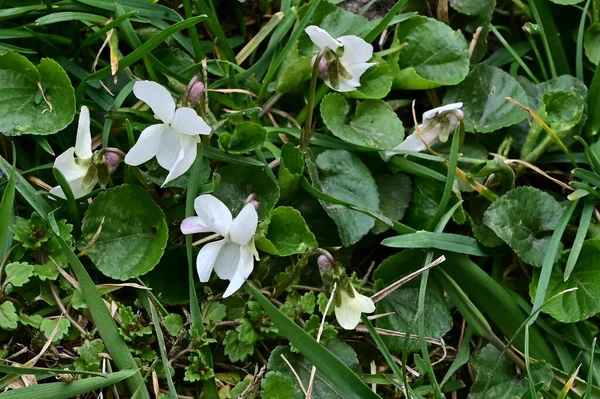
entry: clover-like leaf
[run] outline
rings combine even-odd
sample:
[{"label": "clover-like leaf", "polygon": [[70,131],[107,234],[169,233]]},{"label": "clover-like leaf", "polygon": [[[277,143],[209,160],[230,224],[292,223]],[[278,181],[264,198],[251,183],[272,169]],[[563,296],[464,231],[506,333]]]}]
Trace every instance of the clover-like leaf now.
[{"label": "clover-like leaf", "polygon": [[349,143],[368,148],[382,150],[391,150],[404,139],[404,129],[402,123],[390,106],[381,100],[365,100],[358,104],[354,117],[347,123],[350,107],[346,99],[341,94],[333,93],[326,96],[321,103],[321,115],[325,124],[333,135]]},{"label": "clover-like leaf", "polygon": [[[318,189],[335,198],[376,212],[379,207],[379,199],[378,188],[369,170],[357,156],[344,150],[326,150],[316,156],[312,152],[307,160],[308,169],[313,183]],[[345,208],[320,200],[323,207],[327,213],[336,223],[341,240],[344,246],[350,246],[366,235],[374,225],[374,221],[371,217],[354,210]]]},{"label": "clover-like leaf", "polygon": [[250,152],[255,150],[261,148],[267,137],[267,132],[261,125],[250,122],[244,122],[236,125],[233,135],[226,132],[219,137],[218,144],[223,150],[233,154],[241,154]]},{"label": "clover-like leaf", "polygon": [[[573,323],[584,320],[600,312],[600,271],[597,266],[600,261],[600,239],[589,239],[584,242],[581,251],[574,268],[568,280],[564,282],[564,273],[556,264],[551,275],[546,294],[546,300],[568,289],[577,288],[576,291],[564,293],[544,306],[542,311],[549,314],[562,323]],[[531,299],[535,297],[539,280],[539,269],[534,271],[534,275],[530,285],[530,293]]]},{"label": "clover-like leaf", "polygon": [[304,253],[306,250],[314,248],[318,245],[314,235],[309,229],[304,219],[298,210],[291,207],[282,206],[275,209],[271,212],[268,218],[261,223],[256,238],[256,244],[259,249],[270,254],[281,256],[288,256],[294,254]]},{"label": "clover-like leaf", "polygon": [[150,271],[160,260],[166,246],[168,235],[168,230],[163,211],[152,199],[146,191],[140,187],[131,185],[122,185],[100,194],[89,207],[83,220],[81,249],[85,248],[91,243],[103,220],[102,229],[94,244],[87,254],[101,272],[107,276],[117,279],[124,280],[140,276]]},{"label": "clover-like leaf", "polygon": [[541,267],[551,237],[547,234],[555,229],[562,214],[561,205],[549,194],[535,188],[527,186],[513,189],[491,204],[484,214],[483,223],[495,232],[498,237],[508,244],[523,261],[537,267]]},{"label": "clover-like leaf", "polygon": [[9,51],[0,55],[0,111],[0,130],[3,134],[11,136],[26,134],[39,135],[53,134],[63,129],[72,122],[76,112],[74,90],[64,69],[54,60],[43,57],[37,67],[23,56]]},{"label": "clover-like leaf", "polygon": [[508,101],[505,97],[511,97],[527,106],[527,97],[522,87],[512,76],[498,68],[483,63],[474,67],[462,83],[449,89],[444,98],[444,103],[463,102],[464,119],[466,131],[484,133],[491,132],[517,123],[527,118],[527,113],[514,103]]},{"label": "clover-like leaf", "polygon": [[454,85],[460,83],[468,73],[469,59],[467,44],[462,34],[454,30],[447,25],[434,19],[422,16],[416,16],[398,25],[393,45],[402,45],[406,43],[406,47],[390,56],[389,61],[392,66],[394,80],[393,84],[395,88],[412,90],[433,88],[445,85]]},{"label": "clover-like leaf", "polygon": [[17,315],[15,307],[13,303],[8,301],[4,301],[0,306],[0,328],[6,330],[13,330],[17,328],[17,321],[19,320],[19,316]]}]

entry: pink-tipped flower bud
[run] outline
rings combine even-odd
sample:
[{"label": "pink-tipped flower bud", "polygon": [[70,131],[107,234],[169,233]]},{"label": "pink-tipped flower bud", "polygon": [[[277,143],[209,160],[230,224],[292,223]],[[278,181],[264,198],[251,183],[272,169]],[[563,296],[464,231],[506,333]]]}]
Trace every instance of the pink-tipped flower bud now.
[{"label": "pink-tipped flower bud", "polygon": [[320,250],[321,254],[317,259],[317,263],[320,271],[323,274],[331,271],[334,265],[335,261],[330,253],[324,250]]},{"label": "pink-tipped flower bud", "polygon": [[109,175],[115,172],[123,158],[123,154],[120,150],[111,148],[107,148],[103,153],[104,161],[106,164]]},{"label": "pink-tipped flower bud", "polygon": [[192,78],[187,87],[184,96],[184,102],[191,105],[199,103],[201,100],[205,90],[205,85],[201,80],[199,75],[197,75]]},{"label": "pink-tipped flower bud", "polygon": [[248,203],[252,204],[256,211],[258,211],[259,207],[259,202],[257,200],[253,199]]},{"label": "pink-tipped flower bud", "polygon": [[[328,75],[328,63],[326,59],[325,60],[325,55],[323,55],[320,60],[317,72],[319,77],[320,78],[324,80],[327,79]],[[312,57],[311,62],[311,66],[314,66],[315,60],[316,62],[317,55],[316,55]]]}]

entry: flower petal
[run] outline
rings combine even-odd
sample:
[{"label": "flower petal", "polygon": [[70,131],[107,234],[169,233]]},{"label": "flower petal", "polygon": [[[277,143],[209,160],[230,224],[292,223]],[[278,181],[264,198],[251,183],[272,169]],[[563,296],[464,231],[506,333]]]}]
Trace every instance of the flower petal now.
[{"label": "flower petal", "polygon": [[214,270],[221,280],[231,280],[236,273],[239,266],[242,252],[240,245],[227,240],[227,241],[221,250],[215,264]]},{"label": "flower petal", "polygon": [[176,162],[170,170],[162,186],[166,184],[170,181],[182,175],[189,170],[196,158],[197,152],[197,141],[192,137],[184,135],[180,135],[180,152]]},{"label": "flower petal", "polygon": [[435,116],[448,111],[459,109],[463,106],[463,105],[462,101],[458,103],[453,103],[432,109],[423,113],[422,122],[424,124],[430,119],[434,118]]},{"label": "flower petal", "polygon": [[71,181],[79,178],[83,178],[86,174],[88,170],[88,167],[80,165],[76,163],[74,158],[75,148],[71,147],[63,153],[56,158],[53,167],[59,170],[63,175],[67,181]]},{"label": "flower petal", "polygon": [[184,107],[176,109],[171,125],[172,128],[179,133],[187,135],[207,135],[211,133],[211,128],[192,108]]},{"label": "flower petal", "polygon": [[422,140],[416,132],[408,136],[404,141],[394,148],[394,150],[398,150],[418,152],[425,150],[427,148]]},{"label": "flower petal", "polygon": [[124,160],[126,164],[136,166],[148,161],[156,155],[160,146],[162,134],[169,128],[166,124],[155,124],[157,125],[152,125],[143,130],[135,145],[130,150],[126,155]]},{"label": "flower petal", "polygon": [[233,221],[229,232],[229,236],[232,241],[242,245],[248,244],[256,232],[258,221],[258,216],[256,210],[253,205],[249,203],[243,208]]},{"label": "flower petal", "polygon": [[357,299],[360,304],[361,312],[364,313],[373,313],[375,310],[375,305],[372,299],[364,295],[360,294],[357,292],[354,294],[356,295],[355,299],[356,301]]},{"label": "flower petal", "polygon": [[160,139],[160,141],[156,155],[157,160],[160,166],[167,170],[171,171],[177,162],[179,160],[183,158],[182,145],[180,139],[181,135],[169,127],[166,127]]},{"label": "flower petal", "polygon": [[352,79],[346,79],[340,76],[340,80],[349,86],[356,87],[360,87],[360,79],[362,75],[369,68],[376,63],[358,63],[352,65],[346,66],[347,71],[352,75]]},{"label": "flower petal", "polygon": [[330,80],[326,79],[324,80],[327,86],[328,86],[333,90],[337,91],[338,92],[350,92],[356,90],[356,86],[352,86],[347,83],[349,80],[340,77],[339,81],[338,88],[334,88],[331,84]]},{"label": "flower petal", "polygon": [[201,218],[196,216],[186,218],[181,222],[180,229],[183,234],[191,234],[198,233],[211,232],[206,226],[204,222]]},{"label": "flower petal", "polygon": [[[97,183],[97,181],[93,181],[90,185],[84,187],[82,183],[83,181],[83,177],[74,180],[68,181],[70,187],[74,197],[76,199],[83,197],[89,194],[93,189]],[[50,193],[56,196],[61,198],[66,199],[64,192],[60,186],[56,186],[50,190]]]},{"label": "flower petal", "polygon": [[342,43],[331,36],[328,32],[321,28],[314,25],[306,27],[305,31],[308,35],[313,43],[321,49],[325,47],[335,51],[338,48],[342,46]]},{"label": "flower petal", "polygon": [[92,140],[90,128],[90,119],[89,110],[86,106],[82,106],[79,117],[77,133],[75,145],[75,153],[78,158],[84,159],[88,159],[92,157]]},{"label": "flower petal", "polygon": [[340,37],[337,40],[342,43],[344,47],[344,51],[340,59],[340,60],[344,66],[348,67],[353,64],[364,63],[371,59],[373,54],[373,46],[358,36],[349,35]]},{"label": "flower petal", "polygon": [[221,241],[212,242],[204,245],[201,249],[197,257],[196,264],[197,271],[199,278],[201,282],[206,282],[209,280],[217,259],[222,249],[226,242],[226,240],[219,240]]},{"label": "flower petal", "polygon": [[228,237],[232,222],[232,217],[231,213],[225,204],[212,195],[201,195],[194,200],[194,207],[197,214],[204,222],[208,229],[225,237]]},{"label": "flower petal", "polygon": [[335,306],[335,312],[336,318],[341,327],[347,330],[355,329],[358,324],[360,320],[361,314],[361,306],[360,301],[355,298],[351,298],[346,292],[342,290],[341,294],[342,298],[341,307]]},{"label": "flower petal", "polygon": [[136,81],[134,85],[133,90],[135,96],[149,105],[156,117],[165,123],[171,123],[173,118],[176,106],[174,99],[166,88],[156,82],[148,81]]},{"label": "flower petal", "polygon": [[230,283],[227,288],[224,294],[223,293],[223,298],[228,297],[238,291],[239,289],[245,282],[252,271],[254,266],[253,257],[252,253],[248,247],[242,246],[240,249],[240,256],[239,260],[238,265],[233,276],[230,280]]}]

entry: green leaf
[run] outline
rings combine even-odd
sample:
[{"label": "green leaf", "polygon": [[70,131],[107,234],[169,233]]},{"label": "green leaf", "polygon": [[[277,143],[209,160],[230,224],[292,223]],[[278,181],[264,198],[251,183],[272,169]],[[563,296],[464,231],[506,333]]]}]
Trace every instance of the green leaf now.
[{"label": "green leaf", "polygon": [[311,55],[300,57],[298,53],[298,46],[294,45],[284,60],[277,79],[276,88],[277,93],[285,93],[293,90],[299,87],[304,82],[310,80],[312,68],[311,63]]},{"label": "green leaf", "polygon": [[[296,378],[281,356],[283,355],[290,363],[302,381],[305,388],[308,386],[312,364],[303,356],[292,353],[288,348],[282,347],[278,347],[273,350],[269,359],[268,370],[278,372],[290,381],[293,385],[293,399],[304,399],[306,395],[301,390]],[[340,399],[349,397],[340,389],[339,384],[332,384],[327,381],[322,374],[318,371],[315,376],[312,397],[316,399]],[[332,352],[335,356],[346,364],[349,368],[358,373],[360,368],[356,354],[352,348],[344,342],[338,339],[336,339],[323,346]]]},{"label": "green leaf", "polygon": [[[319,190],[332,197],[367,209],[376,212],[379,207],[379,198],[377,186],[369,170],[355,154],[342,150],[326,150],[315,156],[311,150],[307,159],[307,166],[313,183]],[[340,237],[344,246],[350,246],[365,236],[374,225],[374,219],[355,210],[338,207],[333,204],[320,200],[323,207],[327,213],[336,223]]]},{"label": "green leaf", "polygon": [[389,57],[394,77],[393,87],[399,89],[412,89],[412,90],[433,88],[445,85],[454,85],[460,83],[468,73],[469,63],[467,44],[461,33],[453,30],[447,25],[434,19],[421,16],[415,16],[397,26],[394,44],[399,45],[406,43],[407,47]]},{"label": "green leaf", "polygon": [[293,399],[295,392],[292,380],[282,373],[278,371],[270,371],[265,374],[265,376],[261,382],[261,386],[260,397],[264,399]]},{"label": "green leaf", "polygon": [[[334,389],[342,394],[338,397],[348,399],[359,399],[380,398],[361,379],[350,367],[354,367],[358,363],[355,352],[347,344],[336,340],[332,341],[325,347],[314,340],[300,327],[287,317],[266,298],[252,283],[246,283],[249,291],[273,322],[281,335],[287,337],[290,341],[306,358],[301,367],[299,363],[294,369],[302,374],[306,386],[313,364],[317,369],[315,384],[315,391],[320,384],[331,393]],[[271,354],[270,360],[277,362],[283,362],[276,348]],[[288,375],[291,371],[282,367],[273,367],[269,364],[269,370],[276,370]],[[301,393],[299,397],[297,392],[295,398],[304,398],[305,394]],[[289,352],[290,357],[285,356],[291,361],[295,360]],[[330,399],[335,396],[326,396]],[[288,349],[280,349],[284,352]]]},{"label": "green leaf", "polygon": [[78,348],[77,352],[79,356],[74,362],[74,365],[77,370],[86,371],[100,371],[102,358],[99,355],[105,351],[105,346],[101,339],[94,339],[93,341],[85,340],[83,344]]},{"label": "green leaf", "polygon": [[321,103],[321,115],[325,124],[333,135],[349,143],[368,148],[382,150],[391,150],[404,139],[404,129],[402,123],[390,106],[382,100],[364,100],[356,108],[355,116],[350,119],[348,115],[350,107],[345,98],[340,93],[333,93],[326,96]]},{"label": "green leaf", "polygon": [[227,206],[235,216],[243,207],[247,198],[253,193],[255,199],[259,204],[258,213],[259,219],[265,219],[274,207],[279,198],[279,189],[274,178],[267,174],[263,168],[258,167],[235,165],[231,164],[218,169],[218,172],[221,177],[221,183],[217,189],[213,194],[227,205]]},{"label": "green leaf", "polygon": [[[144,164],[147,169],[141,172],[144,177],[151,182],[162,187],[172,187],[185,188],[189,187],[190,182],[191,170],[189,170],[182,175],[165,184],[164,183],[169,172],[160,166],[155,158],[154,158]],[[202,172],[198,179],[198,183],[204,183],[209,179],[211,171],[209,159],[203,157],[202,162]]]},{"label": "green leaf", "polygon": [[519,187],[508,192],[490,206],[484,214],[483,223],[493,230],[497,236],[509,245],[523,261],[536,267],[541,267],[551,237],[544,234],[555,229],[563,212],[560,204],[549,194],[532,187]]},{"label": "green leaf", "polygon": [[600,62],[600,24],[596,23],[591,25],[587,30],[584,36],[584,45],[585,53],[587,57],[593,64],[598,65]]},{"label": "green leaf", "polygon": [[[410,334],[418,334],[415,320],[418,304],[420,277],[402,286],[377,303],[377,314],[394,312],[394,314],[376,320],[377,327]],[[424,334],[430,338],[442,338],[452,327],[452,319],[446,304],[443,291],[436,281],[429,279],[427,287],[427,294],[425,298],[425,327]],[[376,275],[379,280],[376,287],[382,289],[393,281],[388,278],[384,278],[386,269],[393,270],[394,276],[406,275],[416,270],[415,265],[419,265],[423,262],[414,263],[406,260],[408,255],[401,252],[384,260],[379,267]],[[383,340],[390,351],[399,353],[403,350],[405,338],[382,336]],[[407,339],[406,350],[413,351],[419,351],[419,339]]]},{"label": "green leaf", "polygon": [[254,343],[250,344],[246,343],[240,339],[240,333],[236,330],[229,330],[226,334],[224,341],[223,339],[224,348],[224,352],[229,358],[230,362],[236,362],[245,360],[246,358],[254,353]]},{"label": "green leaf", "polygon": [[545,94],[542,100],[544,112],[547,116],[546,121],[559,137],[563,137],[568,133],[582,120],[586,106],[585,100],[580,94],[569,92],[551,92]]},{"label": "green leaf", "polygon": [[189,283],[187,259],[185,247],[181,246],[174,246],[166,249],[160,262],[148,273],[144,277],[147,281],[147,285],[152,288],[153,292],[162,303],[172,305],[186,304],[189,300],[189,293],[180,287],[185,286]]},{"label": "green leaf", "polygon": [[163,324],[169,334],[174,337],[177,337],[183,328],[183,319],[180,315],[175,313],[172,313],[164,317]]},{"label": "green leaf", "polygon": [[5,287],[10,284],[15,287],[21,287],[28,282],[34,273],[34,266],[29,264],[25,262],[15,262],[7,264],[5,269],[6,277],[4,281],[3,286]]},{"label": "green leaf", "polygon": [[494,0],[450,0],[451,7],[463,14],[470,15],[479,15],[488,11],[490,7],[494,8]]},{"label": "green leaf", "polygon": [[[416,229],[427,229],[435,216],[437,212],[444,190],[444,184],[427,177],[416,177],[413,179],[412,192],[412,200],[404,218],[404,220],[407,224]],[[454,194],[449,205],[454,205],[458,199]],[[463,211],[459,208],[454,214],[455,217]]]},{"label": "green leaf", "polygon": [[[589,239],[584,242],[574,269],[567,281],[563,279],[564,273],[556,264],[552,271],[547,290],[545,300],[547,300],[563,291],[568,289],[577,288],[575,292],[568,292],[555,299],[542,308],[543,312],[547,313],[562,323],[573,323],[584,320],[600,312],[600,271],[596,268],[600,258],[600,239]],[[530,285],[530,298],[535,298],[540,273],[538,268],[534,273],[533,279]]]},{"label": "green leaf", "polygon": [[391,91],[393,81],[392,70],[389,64],[378,55],[374,55],[370,62],[375,63],[376,64],[367,69],[365,73],[360,78],[360,87],[353,91],[345,94],[350,98],[367,99],[382,99]]},{"label": "green leaf", "polygon": [[43,57],[37,67],[24,57],[11,52],[0,55],[0,84],[2,88],[0,95],[0,114],[5,115],[0,121],[0,131],[9,136],[28,134],[42,135],[53,134],[63,129],[72,122],[75,115],[75,99],[74,90],[64,69],[54,60]]},{"label": "green leaf", "polygon": [[54,319],[44,318],[40,325],[40,330],[44,335],[46,339],[49,339],[57,325],[58,325],[57,331],[52,341],[53,343],[57,343],[61,341],[63,337],[67,334],[69,329],[71,325],[70,321],[66,318]]},{"label": "green leaf", "polygon": [[458,234],[429,232],[427,231],[419,231],[419,232],[391,237],[384,239],[381,243],[382,245],[397,248],[409,248],[432,249],[436,249],[476,256],[489,256],[490,254],[483,248],[479,245],[476,239]]},{"label": "green leaf", "polygon": [[281,192],[281,197],[284,199],[288,198],[298,190],[304,169],[304,161],[302,152],[292,143],[288,142],[281,147],[281,152],[280,165],[278,169],[278,181]]},{"label": "green leaf", "polygon": [[33,398],[56,399],[68,399],[115,384],[134,375],[138,370],[123,370],[117,372],[106,374],[102,376],[85,378],[85,379],[68,382],[61,382],[47,383],[25,387],[2,393],[0,397],[3,399],[24,399]]},{"label": "green leaf", "polygon": [[41,324],[44,319],[41,315],[36,314],[30,315],[24,314],[20,314],[19,317],[19,321],[24,325],[32,326],[33,327],[39,329]]},{"label": "green leaf", "polygon": [[226,132],[219,137],[218,143],[220,148],[225,151],[234,154],[244,154],[261,148],[267,137],[267,132],[261,125],[249,122],[244,122],[236,125],[233,135]]},{"label": "green leaf", "polygon": [[33,275],[38,277],[42,281],[51,280],[55,280],[58,278],[59,274],[58,266],[56,265],[50,260],[43,265],[37,264],[33,266]]},{"label": "green leaf", "polygon": [[4,301],[0,306],[0,328],[7,330],[12,330],[16,329],[17,325],[17,321],[19,320],[19,316],[17,315],[15,307],[13,303],[8,301]]},{"label": "green leaf", "polygon": [[81,249],[87,248],[104,219],[101,232],[93,246],[87,254],[101,272],[107,276],[117,279],[125,280],[142,275],[153,269],[162,256],[167,242],[168,230],[164,215],[160,207],[154,202],[146,191],[138,186],[122,185],[100,194],[89,207],[83,219]]},{"label": "green leaf", "polygon": [[508,101],[505,97],[511,97],[527,106],[527,97],[521,85],[511,76],[499,68],[485,64],[480,64],[473,68],[462,83],[449,89],[444,99],[444,103],[463,102],[464,119],[466,131],[483,133],[492,132],[501,128],[513,125],[527,118],[527,113],[515,104]]},{"label": "green leaf", "polygon": [[10,229],[10,225],[13,224],[14,213],[13,209],[14,205],[16,180],[16,168],[12,168],[9,176],[7,185],[0,201],[0,259],[4,259],[7,252],[11,249],[13,239],[13,235]]},{"label": "green leaf", "polygon": [[[477,372],[477,376],[474,383],[471,388],[469,399],[500,398],[513,398],[522,397],[528,392],[529,388],[528,382],[524,376],[517,375],[514,366],[510,360],[506,357],[495,347],[491,344],[487,344],[483,349],[473,360],[473,366]],[[552,366],[542,360],[532,364],[532,375],[536,382],[543,382],[544,389],[547,389],[553,377]],[[489,384],[487,392],[483,393],[489,379]],[[499,363],[496,369],[497,362]]]},{"label": "green leaf", "polygon": [[[376,181],[379,191],[380,202],[379,213],[393,220],[401,220],[403,217],[409,205],[411,199],[412,187],[410,178],[406,175],[400,174],[390,175],[392,174],[380,174],[376,177]],[[380,221],[376,221],[374,226],[371,231],[375,234],[379,234],[388,230],[389,226]]]},{"label": "green leaf", "polygon": [[261,223],[256,236],[256,244],[258,249],[271,254],[281,256],[286,256],[303,253],[308,250],[314,248],[318,245],[314,235],[309,229],[304,219],[298,210],[291,207],[278,207],[271,212],[268,218]]},{"label": "green leaf", "polygon": [[580,3],[585,0],[549,0],[557,4],[564,5],[571,5]]},{"label": "green leaf", "polygon": [[219,302],[211,302],[208,308],[205,312],[203,320],[206,323],[216,323],[224,320],[227,314],[227,306]]}]

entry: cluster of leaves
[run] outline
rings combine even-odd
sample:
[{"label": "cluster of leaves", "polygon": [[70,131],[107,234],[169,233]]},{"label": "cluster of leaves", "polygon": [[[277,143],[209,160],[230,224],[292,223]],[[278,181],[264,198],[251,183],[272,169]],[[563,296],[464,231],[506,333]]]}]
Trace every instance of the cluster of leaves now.
[{"label": "cluster of leaves", "polygon": [[[111,386],[120,397],[150,397],[150,387],[160,389],[159,397],[254,398],[277,399],[304,398],[310,389],[314,398],[470,397],[593,398],[600,394],[595,337],[600,306],[600,233],[595,204],[600,198],[600,71],[600,3],[596,0],[478,0],[398,1],[379,14],[371,2],[359,13],[350,12],[355,2],[340,5],[323,0],[279,3],[189,0],[183,2],[133,0],[0,0],[0,315],[1,388],[26,396],[47,388],[47,398],[67,398]],[[92,111],[93,147],[131,149],[140,132],[157,120],[132,94],[135,79],[158,81],[185,105],[193,106],[213,130],[198,146],[197,160],[188,172],[164,185],[168,172],[153,159],[138,167],[120,165],[106,186],[83,198],[52,199],[46,191],[65,179],[51,167],[54,158],[73,145],[77,110],[84,104]],[[193,200],[199,194],[212,194],[237,215],[248,200],[256,202],[259,224],[253,240],[260,256],[244,290],[222,299],[225,283],[214,276],[207,284],[198,283],[193,262],[198,247],[214,237],[203,236],[199,242],[181,234],[179,223],[193,214]],[[318,49],[303,29],[316,24],[334,37],[356,35],[378,47],[356,91],[338,94],[318,79],[311,62]],[[355,288],[377,301],[375,327],[365,316],[359,329],[345,332],[334,320],[336,305],[321,278],[317,257],[325,248],[349,271]],[[421,111],[460,102],[464,120],[448,141],[422,152],[392,152],[415,128]],[[203,96],[188,105],[190,80],[203,80]],[[56,374],[72,374],[72,383],[44,380]],[[24,383],[33,376],[41,385],[20,390],[19,375]],[[420,275],[390,291],[387,287],[413,273]],[[444,262],[427,272],[421,269],[443,254]]]}]

